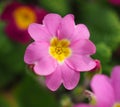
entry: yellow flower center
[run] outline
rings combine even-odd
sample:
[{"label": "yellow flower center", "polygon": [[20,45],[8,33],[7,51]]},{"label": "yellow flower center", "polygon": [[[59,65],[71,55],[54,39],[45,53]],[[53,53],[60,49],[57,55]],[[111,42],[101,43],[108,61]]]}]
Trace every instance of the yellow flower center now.
[{"label": "yellow flower center", "polygon": [[36,21],[36,15],[34,11],[30,8],[25,6],[22,6],[18,8],[13,12],[13,16],[15,20],[17,27],[23,30],[27,29],[27,28],[29,25],[30,24]]},{"label": "yellow flower center", "polygon": [[120,107],[120,103],[115,103],[113,107]]},{"label": "yellow flower center", "polygon": [[49,54],[59,62],[57,63],[60,63],[65,62],[63,61],[71,55],[71,49],[69,48],[70,44],[70,41],[66,39],[59,40],[59,39],[55,37],[51,39],[50,44],[49,50]]}]

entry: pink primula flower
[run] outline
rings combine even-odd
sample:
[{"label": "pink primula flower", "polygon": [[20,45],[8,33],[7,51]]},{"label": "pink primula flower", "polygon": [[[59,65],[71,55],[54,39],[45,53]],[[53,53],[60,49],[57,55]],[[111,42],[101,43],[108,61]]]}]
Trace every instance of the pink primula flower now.
[{"label": "pink primula flower", "polygon": [[1,14],[0,18],[1,20],[6,22],[5,32],[10,39],[16,42],[22,43],[25,44],[31,41],[31,37],[29,35],[27,30],[29,25],[30,24],[35,22],[37,23],[41,23],[43,19],[43,18],[48,12],[45,10],[41,8],[39,8],[33,5],[28,5],[22,4],[18,2],[13,2],[8,4],[7,4],[2,13]]},{"label": "pink primula flower", "polygon": [[73,107],[120,107],[120,66],[116,66],[115,68],[114,66],[111,76],[111,78],[108,78],[107,76],[100,74],[97,75],[93,77],[92,81],[91,82],[91,87],[95,95],[96,99],[96,105],[95,105],[79,104]]},{"label": "pink primula flower", "polygon": [[28,31],[31,36],[34,40],[34,42],[30,44],[27,48],[25,53],[24,60],[27,64],[34,64],[34,70],[38,75],[42,75],[45,76],[46,82],[47,87],[51,90],[54,91],[58,89],[63,82],[64,87],[69,90],[70,90],[74,88],[78,83],[80,78],[80,73],[78,72],[84,71],[88,71],[92,69],[97,65],[91,57],[90,59],[90,55],[94,54],[96,50],[95,46],[89,39],[90,34],[87,28],[84,24],[81,24],[75,25],[74,19],[74,15],[69,14],[62,18],[62,17],[57,14],[49,14],[44,17],[43,21],[43,25],[34,23],[29,26]]},{"label": "pink primula flower", "polygon": [[120,0],[109,0],[110,3],[117,6],[120,6]]}]

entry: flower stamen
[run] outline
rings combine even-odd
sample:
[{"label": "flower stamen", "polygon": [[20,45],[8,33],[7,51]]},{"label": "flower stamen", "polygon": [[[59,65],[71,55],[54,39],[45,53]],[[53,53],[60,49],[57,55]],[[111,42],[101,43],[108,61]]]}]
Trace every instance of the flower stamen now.
[{"label": "flower stamen", "polygon": [[69,48],[70,44],[69,40],[64,39],[60,40],[57,38],[52,38],[50,42],[49,53],[50,55],[60,63],[62,62],[71,55],[71,49]]},{"label": "flower stamen", "polygon": [[61,47],[57,47],[56,46],[55,51],[58,55],[62,54],[63,51]]},{"label": "flower stamen", "polygon": [[120,103],[115,103],[113,107],[120,107]]}]

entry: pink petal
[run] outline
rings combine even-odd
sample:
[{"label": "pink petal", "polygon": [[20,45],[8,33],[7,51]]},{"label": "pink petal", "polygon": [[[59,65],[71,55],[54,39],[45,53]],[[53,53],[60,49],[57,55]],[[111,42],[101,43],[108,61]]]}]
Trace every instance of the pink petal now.
[{"label": "pink petal", "polygon": [[56,14],[49,14],[45,16],[43,22],[44,26],[45,25],[52,36],[57,36],[57,32],[61,19],[62,19],[60,15]]},{"label": "pink petal", "polygon": [[74,16],[70,14],[66,15],[62,20],[59,28],[60,32],[59,33],[59,38],[61,39],[65,39],[63,38],[67,39],[72,40],[72,35],[74,31],[75,27],[74,18]]},{"label": "pink petal", "polygon": [[90,33],[87,27],[85,27],[87,26],[83,24],[80,24],[76,25],[74,33],[74,38],[75,36],[74,41],[76,40],[83,39],[89,39],[90,35]]},{"label": "pink petal", "polygon": [[71,57],[66,60],[66,63],[73,69],[77,71],[89,71],[95,67],[96,65],[95,61],[91,58],[89,57],[91,56],[84,56],[75,54],[74,53]]},{"label": "pink petal", "polygon": [[97,106],[93,106],[89,104],[77,104],[74,106],[72,107],[95,107]]},{"label": "pink petal", "polygon": [[95,75],[92,80],[91,83],[91,87],[96,96],[96,97],[99,107],[112,107],[113,104],[115,99],[113,87],[111,85],[108,77],[107,76],[98,74],[99,75]]},{"label": "pink petal", "polygon": [[31,26],[28,27],[28,31],[31,37],[36,41],[45,41],[49,42],[52,37],[48,32],[44,25],[33,23],[29,25]]},{"label": "pink petal", "polygon": [[57,66],[57,62],[50,56],[43,56],[43,58],[39,59],[35,64],[34,69],[35,73],[39,75],[48,75],[55,71],[55,70]]},{"label": "pink petal", "polygon": [[56,91],[60,86],[62,82],[61,71],[60,66],[58,66],[53,73],[47,76],[46,77],[46,84],[48,88],[52,91]]},{"label": "pink petal", "polygon": [[94,54],[96,51],[96,47],[95,46],[90,40],[86,39],[80,39],[76,41],[72,44],[71,43],[72,53],[76,54],[80,54],[84,55],[88,54],[89,55]]},{"label": "pink petal", "polygon": [[115,96],[117,101],[120,102],[120,66],[115,66],[113,69],[111,76],[112,85],[114,89],[115,92]]},{"label": "pink petal", "polygon": [[62,65],[61,66],[62,75],[63,81],[63,85],[64,85],[66,89],[71,90],[76,87],[78,83],[80,78],[80,74],[79,73],[74,71],[74,70],[70,68],[65,64],[64,64]]},{"label": "pink petal", "polygon": [[40,58],[48,56],[48,51],[49,45],[47,43],[43,42],[34,42],[28,46],[25,52],[24,61],[28,64],[33,64],[39,60]]}]

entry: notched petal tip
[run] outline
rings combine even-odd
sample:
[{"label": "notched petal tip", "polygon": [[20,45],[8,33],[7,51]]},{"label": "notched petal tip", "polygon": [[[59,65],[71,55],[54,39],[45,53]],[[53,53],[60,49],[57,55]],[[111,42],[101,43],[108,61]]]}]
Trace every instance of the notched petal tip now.
[{"label": "notched petal tip", "polygon": [[92,41],[88,40],[88,44],[89,42],[88,47],[92,50],[89,50],[90,54],[88,55],[92,55],[96,53],[96,47],[94,43]]},{"label": "notched petal tip", "polygon": [[89,30],[85,24],[79,24],[75,26],[75,28],[74,37],[75,35],[77,39],[89,39],[90,38],[90,34]]},{"label": "notched petal tip", "polygon": [[62,18],[60,15],[52,13],[49,14],[48,14],[44,17],[43,22],[43,26],[44,24],[50,34],[52,35],[50,36],[56,36],[57,35],[57,31]]},{"label": "notched petal tip", "polygon": [[77,72],[72,69],[66,64],[64,64],[61,68],[62,74],[63,84],[66,89],[70,90],[74,89],[77,85],[80,79],[80,73]]},{"label": "notched petal tip", "polygon": [[28,27],[28,32],[32,38],[32,30],[36,28],[36,26],[40,26],[39,25],[38,23],[31,23]]},{"label": "notched petal tip", "polygon": [[72,14],[66,14],[68,15],[64,16],[64,18],[70,18],[74,20],[74,15]]},{"label": "notched petal tip", "polygon": [[62,80],[60,67],[57,67],[53,73],[47,76],[46,77],[46,81],[45,81],[47,86],[51,91],[55,91],[59,88],[62,83]]},{"label": "notched petal tip", "polygon": [[31,30],[35,28],[35,27],[41,25],[37,23],[31,23],[30,25],[29,23],[28,29],[28,33],[31,34]]},{"label": "notched petal tip", "polygon": [[91,50],[92,52],[90,53],[95,54],[96,52],[96,47],[94,43],[92,41],[91,44]]},{"label": "notched petal tip", "polygon": [[31,23],[33,24],[30,24],[28,28],[28,32],[33,40],[37,41],[41,42],[39,41],[46,42],[44,41],[48,42],[49,41],[51,37],[49,32],[47,30],[45,26],[40,24],[35,23]]},{"label": "notched petal tip", "polygon": [[44,19],[51,17],[62,17],[58,14],[54,13],[50,13],[46,15],[43,20],[44,22]]}]

